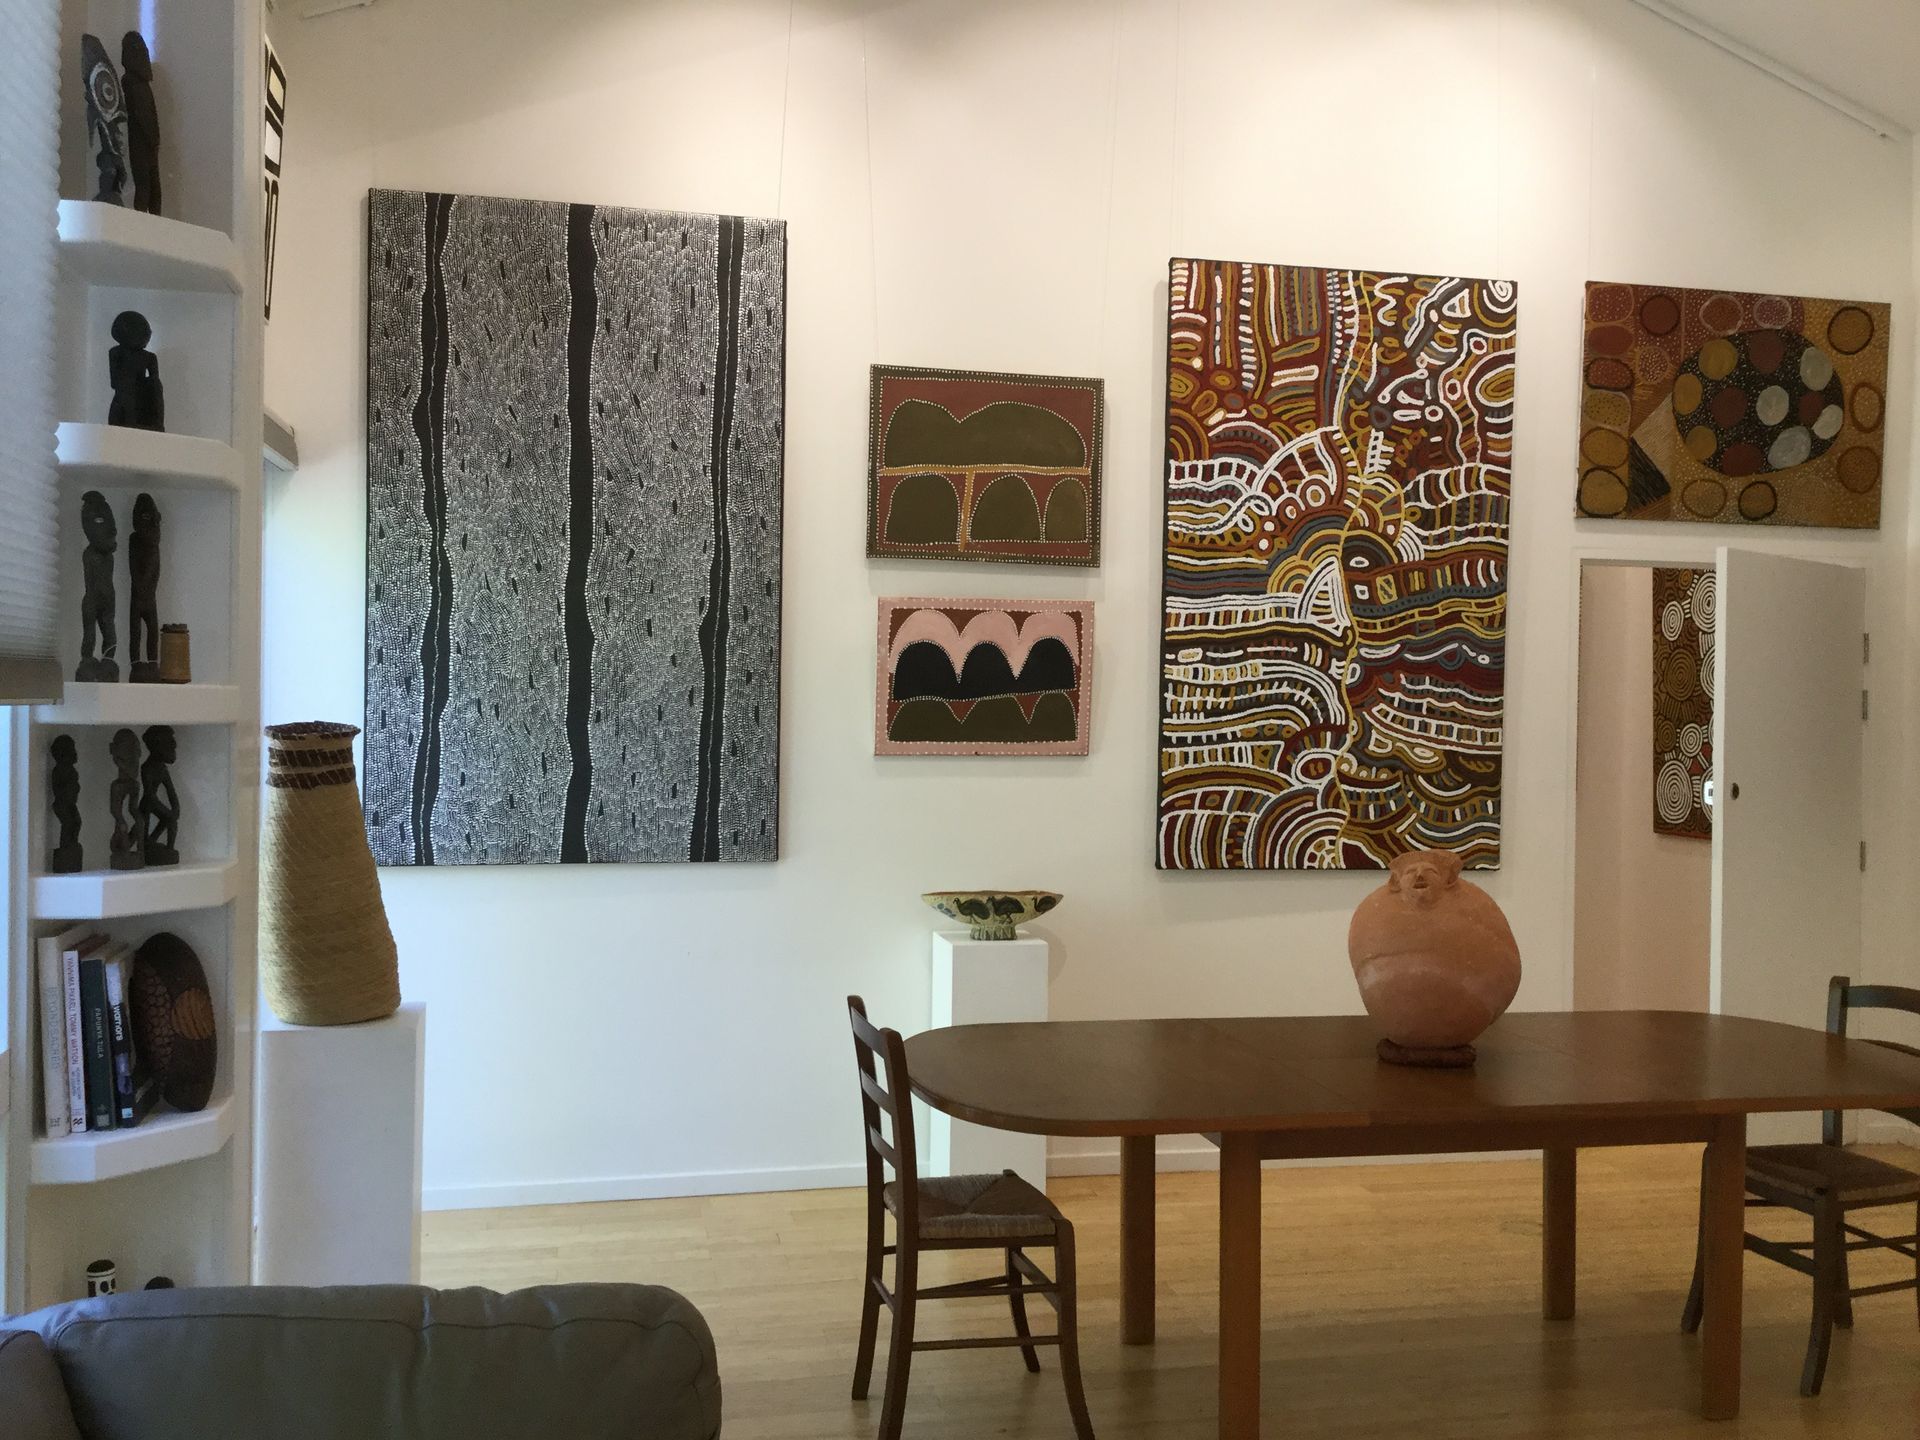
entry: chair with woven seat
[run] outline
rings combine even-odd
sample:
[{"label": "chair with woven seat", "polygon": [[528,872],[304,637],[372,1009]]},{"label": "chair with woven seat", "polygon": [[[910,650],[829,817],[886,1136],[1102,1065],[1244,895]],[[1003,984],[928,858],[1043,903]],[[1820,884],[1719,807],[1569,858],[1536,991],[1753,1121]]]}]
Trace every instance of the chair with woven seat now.
[{"label": "chair with woven seat", "polygon": [[[1820,1393],[1835,1325],[1852,1327],[1854,1298],[1913,1289],[1920,1300],[1920,1174],[1843,1148],[1842,1111],[1824,1113],[1822,1143],[1749,1147],[1745,1183],[1748,1208],[1787,1208],[1812,1218],[1813,1238],[1803,1242],[1780,1242],[1747,1233],[1744,1248],[1813,1278],[1813,1320],[1799,1387],[1803,1397]],[[1852,1010],[1881,1009],[1920,1015],[1920,988],[1852,985],[1846,976],[1830,980],[1827,1030],[1845,1037]],[[1857,1287],[1850,1285],[1849,1254],[1870,1249],[1890,1250],[1915,1260],[1915,1278]],[[1851,1211],[1909,1203],[1917,1205],[1914,1234],[1882,1236],[1848,1221]],[[1696,1331],[1703,1316],[1703,1252],[1697,1248],[1694,1276],[1683,1316],[1683,1330]],[[1887,1040],[1870,1040],[1875,1044],[1920,1057],[1920,1047]],[[1887,1112],[1920,1124],[1920,1109]]]},{"label": "chair with woven seat", "polygon": [[[912,1353],[926,1350],[1019,1347],[1028,1371],[1039,1372],[1038,1347],[1055,1346],[1078,1440],[1093,1440],[1079,1369],[1073,1227],[1046,1195],[1014,1173],[919,1178],[910,1089],[903,1039],[897,1031],[872,1026],[860,996],[847,999],[861,1087],[867,1181],[867,1236],[861,1319],[852,1394],[857,1401],[867,1398],[881,1306],[893,1312],[890,1345],[878,1434],[881,1440],[897,1440],[901,1432]],[[925,1340],[915,1339],[916,1305],[922,1300],[1005,1296],[1009,1302],[1014,1335]],[[1001,1274],[926,1288],[918,1284],[919,1258],[924,1250],[999,1250],[1005,1255]],[[1055,1335],[1032,1335],[1024,1303],[1029,1295],[1045,1298],[1058,1314]],[[1051,1279],[1025,1251],[1052,1248],[1056,1277]],[[885,1257],[894,1257],[894,1286],[884,1283]],[[886,1244],[886,1217],[893,1217],[894,1244]]]}]

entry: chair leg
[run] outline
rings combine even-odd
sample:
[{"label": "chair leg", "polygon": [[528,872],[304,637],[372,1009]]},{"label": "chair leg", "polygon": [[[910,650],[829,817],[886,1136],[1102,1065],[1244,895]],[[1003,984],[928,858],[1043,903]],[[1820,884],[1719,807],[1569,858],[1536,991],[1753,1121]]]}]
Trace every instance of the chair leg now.
[{"label": "chair leg", "polygon": [[[1006,1274],[1009,1287],[1009,1300],[1014,1330],[1019,1337],[1026,1338],[1031,1335],[1024,1298],[1020,1288],[1024,1278],[1015,1263],[1015,1257],[1019,1252],[1019,1247],[1010,1247],[1006,1254]],[[1041,1368],[1036,1346],[1020,1346],[1026,1369],[1031,1373],[1039,1373]]]},{"label": "chair leg", "polygon": [[868,1231],[863,1275],[861,1319],[851,1395],[854,1400],[864,1400],[868,1395],[881,1301],[876,1285],[883,1277],[884,1218],[879,1206],[873,1204],[869,1209]]},{"label": "chair leg", "polygon": [[1094,1433],[1088,1412],[1083,1389],[1078,1342],[1077,1313],[1077,1273],[1073,1228],[1063,1220],[1059,1224],[1055,1250],[1055,1278],[1058,1289],[1058,1329],[1060,1340],[1060,1367],[1077,1440],[1094,1440]]},{"label": "chair leg", "polygon": [[1854,1323],[1850,1261],[1846,1245],[1847,1237],[1843,1227],[1845,1216],[1843,1212],[1836,1216],[1837,1284],[1834,1299],[1834,1322],[1837,1327],[1850,1330]]},{"label": "chair leg", "polygon": [[1820,1392],[1828,1359],[1836,1307],[1836,1294],[1839,1284],[1839,1263],[1844,1237],[1837,1204],[1829,1197],[1816,1202],[1814,1222],[1814,1267],[1813,1308],[1808,1345],[1800,1386],[1801,1396],[1814,1396]]},{"label": "chair leg", "polygon": [[1704,1308],[1705,1162],[1703,1158],[1702,1183],[1702,1208],[1697,1226],[1695,1264],[1689,1293],[1683,1310],[1682,1331],[1687,1334],[1697,1333],[1702,1321]]},{"label": "chair leg", "polygon": [[900,1440],[911,1360],[917,1293],[917,1251],[903,1235],[896,1253],[894,1297],[895,1301],[884,1395],[877,1440]]}]

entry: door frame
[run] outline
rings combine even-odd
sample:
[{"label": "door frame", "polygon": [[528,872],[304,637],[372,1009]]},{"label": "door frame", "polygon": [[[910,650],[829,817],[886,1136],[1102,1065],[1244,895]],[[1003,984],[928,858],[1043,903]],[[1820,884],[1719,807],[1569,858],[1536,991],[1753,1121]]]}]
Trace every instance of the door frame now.
[{"label": "door frame", "polygon": [[[1672,523],[1633,523],[1626,534],[1611,526],[1613,533],[1583,538],[1580,531],[1569,551],[1572,563],[1568,580],[1567,645],[1568,664],[1563,698],[1565,747],[1561,892],[1563,897],[1561,1009],[1573,1009],[1575,950],[1574,905],[1577,893],[1578,794],[1580,635],[1582,579],[1588,564],[1644,568],[1717,568],[1717,552],[1723,547],[1750,549],[1789,558],[1839,565],[1864,571],[1867,589],[1867,622],[1871,627],[1876,576],[1873,553],[1865,553],[1862,543],[1839,540],[1803,540],[1795,533],[1781,536],[1757,535],[1723,525]],[[1835,533],[1879,539],[1881,531]]]}]

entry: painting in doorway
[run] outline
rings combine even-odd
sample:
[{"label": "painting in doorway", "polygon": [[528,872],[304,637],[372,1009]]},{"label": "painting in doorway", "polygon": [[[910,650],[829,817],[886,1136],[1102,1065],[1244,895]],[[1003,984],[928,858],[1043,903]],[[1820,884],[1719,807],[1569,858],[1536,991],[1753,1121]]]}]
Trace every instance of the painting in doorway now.
[{"label": "painting in doorway", "polygon": [[1712,749],[1716,575],[1712,569],[1655,568],[1652,572],[1654,631],[1652,645],[1654,829],[1659,833],[1698,838],[1711,838],[1711,819],[1706,800],[1713,773]]},{"label": "painting in doorway", "polygon": [[1879,527],[1889,344],[1889,305],[1882,303],[1613,283],[1589,283],[1586,290],[1581,431],[1576,513],[1585,517],[1855,528]]},{"label": "painting in doorway", "polygon": [[1086,755],[1089,751],[1093,641],[1092,602],[1037,600],[1020,601],[884,598],[879,601],[874,753],[882,755]]},{"label": "painting in doorway", "polygon": [[870,373],[868,555],[1093,566],[1099,562],[1104,385],[1102,380],[875,365]]},{"label": "painting in doorway", "polygon": [[1498,865],[1516,290],[1509,281],[1177,259],[1171,265],[1159,793],[1157,864],[1166,869],[1380,869],[1409,850],[1448,850],[1473,869]]},{"label": "painting in doorway", "polygon": [[772,860],[777,848],[784,355],[785,223],[775,220],[378,190],[370,195],[365,806],[370,844],[379,863],[401,865]]}]

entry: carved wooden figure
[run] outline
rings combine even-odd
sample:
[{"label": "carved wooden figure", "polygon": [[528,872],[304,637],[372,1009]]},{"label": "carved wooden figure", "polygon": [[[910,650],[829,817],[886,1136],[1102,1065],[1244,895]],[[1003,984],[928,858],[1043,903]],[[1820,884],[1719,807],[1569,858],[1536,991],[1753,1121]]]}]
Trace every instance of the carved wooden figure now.
[{"label": "carved wooden figure", "polygon": [[71,735],[63,734],[54,737],[50,747],[51,771],[49,788],[51,808],[58,827],[58,838],[50,853],[49,873],[61,874],[77,872],[84,868],[83,849],[80,839],[81,821],[78,803],[81,788],[78,775],[76,745]]},{"label": "carved wooden figure", "polygon": [[116,681],[120,678],[117,651],[116,599],[114,570],[117,547],[117,527],[110,505],[99,491],[85,491],[81,503],[81,526],[88,543],[82,559],[83,579],[81,656],[74,679],[84,682]]},{"label": "carved wooden figure", "polygon": [[127,152],[133,187],[135,209],[157,215],[161,213],[160,128],[152,87],[152,63],[145,39],[138,30],[128,30],[123,38],[121,53],[122,86],[127,126]]},{"label": "carved wooden figure", "polygon": [[93,148],[98,174],[97,202],[122,204],[121,189],[127,177],[125,138],[122,128],[126,116],[120,79],[102,42],[89,33],[81,38],[83,79],[89,144]]},{"label": "carved wooden figure", "polygon": [[162,678],[160,663],[160,630],[157,613],[157,590],[161,569],[160,555],[162,516],[151,494],[141,492],[134,502],[129,545],[130,596],[128,645],[129,679],[142,683],[159,683]]},{"label": "carved wooden figure", "polygon": [[110,743],[110,754],[117,771],[109,789],[109,804],[113,827],[110,849],[110,867],[116,870],[144,869],[144,847],[138,773],[140,762],[140,738],[129,728],[116,730]]},{"label": "carved wooden figure", "polygon": [[139,806],[142,834],[142,851],[145,863],[151,867],[179,864],[178,837],[179,799],[169,768],[177,759],[177,738],[171,725],[153,725],[144,732],[147,757],[140,769],[141,787]]},{"label": "carved wooden figure", "polygon": [[108,416],[108,424],[164,432],[164,392],[155,355],[146,348],[152,337],[151,325],[140,312],[130,310],[121,312],[112,323],[111,332],[116,344],[109,349],[110,382],[113,394]]}]

